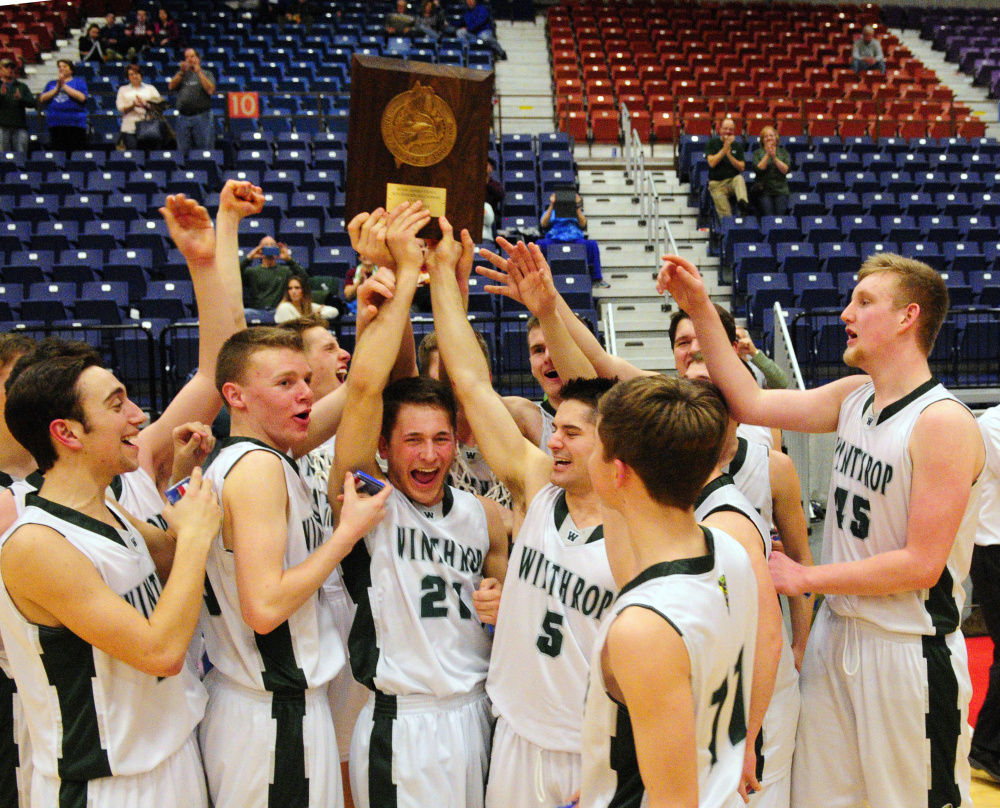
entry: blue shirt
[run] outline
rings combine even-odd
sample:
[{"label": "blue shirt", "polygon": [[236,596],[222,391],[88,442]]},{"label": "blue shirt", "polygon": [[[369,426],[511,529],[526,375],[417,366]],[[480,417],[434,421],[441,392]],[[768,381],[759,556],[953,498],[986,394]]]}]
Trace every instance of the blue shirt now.
[{"label": "blue shirt", "polygon": [[[86,129],[87,121],[86,98],[82,104],[69,97],[65,90],[60,90],[52,99],[47,107],[46,118],[49,127],[58,126],[72,126]],[[73,77],[66,84],[70,87],[82,93],[87,97],[87,86],[83,78]],[[57,87],[57,81],[53,80],[46,85],[45,93]]]},{"label": "blue shirt", "polygon": [[485,6],[477,5],[477,6],[464,12],[464,23],[467,30],[471,33],[476,34],[488,28],[490,23],[489,12]]},{"label": "blue shirt", "polygon": [[576,217],[559,218],[553,216],[550,220],[551,225],[549,230],[545,233],[544,238],[556,242],[575,242],[583,240],[587,237],[580,228]]}]

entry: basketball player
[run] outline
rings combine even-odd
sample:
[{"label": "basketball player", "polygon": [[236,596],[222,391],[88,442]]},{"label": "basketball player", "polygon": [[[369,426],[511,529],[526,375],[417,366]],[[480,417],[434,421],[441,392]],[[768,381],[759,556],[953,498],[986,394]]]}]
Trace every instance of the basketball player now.
[{"label": "basketball player", "polygon": [[210,794],[215,806],[341,806],[343,797],[327,687],[344,663],[344,652],[331,609],[323,601],[319,590],[355,542],[381,519],[389,489],[372,499],[359,500],[349,483],[340,522],[332,535],[324,530],[313,508],[310,490],[290,453],[309,439],[309,417],[313,396],[309,386],[311,375],[298,333],[258,326],[238,333],[224,343],[217,365],[217,384],[231,415],[231,435],[205,473],[220,488],[224,517],[221,529],[208,554],[204,626],[206,652],[214,667],[205,679],[210,698],[200,733]]},{"label": "basketball player", "polygon": [[[568,803],[580,787],[580,726],[590,653],[601,619],[613,600],[616,587],[604,540],[603,510],[587,475],[586,462],[594,443],[597,402],[613,381],[572,379],[563,386],[550,443],[551,457],[523,435],[491,384],[488,365],[474,347],[475,335],[464,314],[459,287],[448,271],[434,271],[431,277],[431,290],[440,354],[486,461],[512,493],[515,538],[504,590],[488,585],[475,599],[482,616],[499,601],[496,631],[487,687],[497,721],[486,796],[486,808],[547,808]],[[577,372],[592,376],[593,370],[562,328],[555,311],[555,289],[547,290],[518,269],[533,260],[524,244],[509,247],[509,273],[522,279],[523,297],[532,312],[538,312],[547,338],[568,340],[574,350],[565,352],[560,376]]]},{"label": "basketball player", "polygon": [[[388,386],[389,375],[409,320],[409,310],[424,257],[415,235],[431,218],[421,203],[399,206],[386,217],[384,239],[396,268],[395,289],[359,340],[346,384],[347,400],[336,446],[335,475],[331,476],[330,501],[337,519],[341,471],[359,469],[377,478],[384,477],[375,461],[376,450],[388,460],[388,478],[396,489],[386,502],[387,517],[342,564],[347,589],[359,606],[350,635],[350,657],[355,677],[373,691],[355,726],[350,766],[354,801],[361,808],[414,808],[431,804],[456,808],[482,808],[491,724],[484,688],[491,639],[475,613],[472,597],[484,577],[503,579],[508,541],[496,503],[445,485],[455,450],[455,408],[449,388],[427,378],[402,379]],[[453,274],[462,248],[449,236],[426,259]],[[371,427],[381,423],[381,434]]]},{"label": "basketball player", "polygon": [[[280,328],[300,334],[303,342],[303,355],[311,371],[310,387],[316,399],[321,399],[341,388],[347,375],[350,355],[330,332],[327,321],[316,313],[280,324]],[[358,715],[367,698],[367,690],[355,681],[349,667],[345,665],[329,684],[328,693],[335,726],[340,757],[345,806],[353,808],[348,769],[351,736]],[[326,534],[333,532],[333,518],[327,494],[330,471],[333,465],[336,436],[299,458],[299,467],[310,489],[313,510]],[[355,607],[347,594],[338,566],[323,585],[323,595],[332,612],[345,650]]]},{"label": "basketball player", "polygon": [[960,583],[968,572],[981,487],[974,484],[984,464],[985,448],[974,417],[931,376],[927,359],[949,304],[941,275],[923,263],[886,254],[866,260],[843,318],[848,338],[844,362],[867,372],[871,378],[851,376],[810,391],[764,391],[747,381],[745,372],[725,347],[725,337],[695,266],[680,257],[665,256],[658,283],[691,315],[713,379],[723,391],[737,420],[814,432],[837,430],[822,566],[804,568],[777,552],[769,560],[777,591],[792,595],[812,591],[827,594],[813,630],[801,671],[802,708],[792,776],[792,805],[873,805],[898,808],[926,805],[935,808],[967,804],[970,778],[967,709],[971,690],[965,646],[959,627],[964,594]]},{"label": "basketball player", "polygon": [[212,486],[195,469],[187,493],[177,506],[164,507],[170,535],[138,520],[106,501],[106,490],[113,477],[139,468],[139,450],[134,440],[145,417],[115,377],[89,357],[69,357],[40,362],[24,371],[9,390],[4,414],[14,438],[29,450],[46,478],[39,492],[28,495],[24,513],[0,539],[0,627],[33,741],[32,806],[78,805],[155,807],[207,805],[203,772],[194,731],[205,710],[205,690],[183,660],[198,621],[208,547],[222,517]]},{"label": "basketball player", "polygon": [[594,488],[605,504],[623,515],[639,573],[623,587],[603,623],[594,648],[583,728],[583,783],[580,808],[646,804],[734,808],[743,804],[740,794],[757,627],[757,588],[747,550],[724,532],[696,524],[693,505],[718,459],[726,428],[726,408],[719,395],[707,387],[658,375],[620,383],[601,399],[597,439],[588,465]]}]

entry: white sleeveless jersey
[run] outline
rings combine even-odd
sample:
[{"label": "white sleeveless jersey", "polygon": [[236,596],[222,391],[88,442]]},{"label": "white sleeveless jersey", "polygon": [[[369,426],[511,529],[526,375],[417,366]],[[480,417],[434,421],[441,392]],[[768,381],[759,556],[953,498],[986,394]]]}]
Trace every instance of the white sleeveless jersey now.
[{"label": "white sleeveless jersey", "polygon": [[978,420],[986,448],[986,464],[978,484],[982,488],[981,497],[981,505],[976,536],[976,544],[984,546],[1000,544],[1000,406],[995,406],[981,415]]},{"label": "white sleeveless jersey", "polygon": [[773,449],[774,438],[773,433],[769,427],[760,426],[745,424],[739,424],[737,428],[737,437],[742,438],[752,443],[765,445],[768,449]]},{"label": "white sleeveless jersey", "polygon": [[[307,485],[310,492],[311,502],[314,515],[323,528],[323,541],[330,537],[334,529],[333,516],[328,497],[328,481],[334,462],[335,436],[323,444],[299,459],[298,464],[301,474]],[[341,596],[344,590],[341,573],[338,565],[323,585],[325,596],[329,599]]]},{"label": "white sleeveless jersey", "polygon": [[[915,424],[922,411],[935,402],[956,399],[934,378],[877,414],[872,411],[875,394],[872,382],[861,387],[845,398],[840,411],[824,532],[822,563],[851,562],[906,547],[912,467],[908,444]],[[827,603],[839,615],[865,619],[889,631],[922,635],[946,635],[958,629],[965,595],[961,584],[969,572],[982,486],[978,483],[972,486],[968,505],[940,580],[931,588],[881,596],[827,595]]]},{"label": "white sleeveless jersey", "polygon": [[[794,748],[800,702],[798,672],[795,667],[790,638],[782,620],[782,646],[772,698],[763,722],[758,749],[758,777],[765,786],[782,776],[790,770]],[[747,499],[738,489],[728,475],[723,475],[707,484],[695,505],[695,517],[699,522],[720,511],[733,511],[742,514],[752,521],[763,538],[765,557],[769,559],[772,549],[770,527]]]},{"label": "white sleeveless jersey", "polygon": [[490,546],[485,509],[474,495],[445,486],[443,501],[434,506],[419,506],[395,489],[387,499],[385,519],[342,561],[345,585],[358,607],[350,634],[349,651],[354,676],[361,684],[388,695],[429,695],[440,699],[470,692],[485,681],[489,661],[491,641],[474,608],[471,597],[483,578],[482,565]]},{"label": "white sleeveless jersey", "polygon": [[613,601],[616,589],[608,562],[601,525],[585,532],[576,527],[569,513],[564,489],[550,484],[540,490],[529,507],[511,553],[501,601],[487,685],[495,714],[504,718],[517,734],[545,750],[581,753],[581,726],[589,665],[600,622]]},{"label": "white sleeveless jersey", "polygon": [[149,523],[163,530],[167,530],[168,526],[161,515],[165,505],[155,482],[145,469],[140,467],[134,471],[125,473],[115,478],[110,489],[125,511],[136,518]]},{"label": "white sleeveless jersey", "polygon": [[[2,487],[10,490],[14,499],[15,509],[17,517],[21,516],[25,507],[25,498],[28,493],[38,490],[36,486],[23,480],[12,478],[1,471],[5,478],[2,482]],[[2,637],[0,637],[0,670],[9,678],[14,678],[11,670],[3,644]]]},{"label": "white sleeveless jersey", "polygon": [[512,498],[507,488],[497,478],[486,462],[477,446],[471,446],[458,442],[456,454],[449,472],[448,484],[460,490],[480,495],[493,500],[502,506],[509,509],[512,505]]},{"label": "white sleeveless jersey", "polygon": [[605,619],[594,646],[583,728],[583,777],[580,806],[584,808],[648,805],[648,799],[640,776],[628,710],[609,696],[603,676],[601,654],[614,619],[628,607],[646,608],[662,616],[682,637],[690,662],[698,777],[699,808],[737,808],[744,805],[737,792],[742,772],[757,626],[757,586],[747,553],[739,543],[720,530],[704,528],[709,551],[705,556],[655,564],[624,587]]},{"label": "white sleeveless jersey", "polygon": [[547,454],[551,455],[551,451],[548,445],[550,439],[554,431],[554,419],[556,410],[547,399],[537,403],[541,414],[542,422],[542,428],[539,443],[539,448]]},{"label": "white sleeveless jersey", "polygon": [[766,445],[738,437],[736,454],[730,462],[723,470],[733,481],[737,487],[769,525],[773,524],[773,504],[770,479],[769,449]]},{"label": "white sleeveless jersey", "polygon": [[[0,585],[0,624],[29,727],[35,769],[47,777],[83,781],[113,775],[135,775],[150,771],[173,754],[186,742],[204,714],[207,695],[196,675],[185,666],[177,676],[159,677],[143,673],[85,642],[68,629],[39,626],[24,619],[4,588]],[[120,525],[119,529],[29,492],[24,513],[0,539],[0,546],[23,524],[45,525],[63,536],[94,565],[104,582],[146,618],[152,614],[161,592],[161,584],[143,538],[113,505],[107,505]]]},{"label": "white sleeveless jersey", "polygon": [[[233,552],[224,548],[221,530],[209,550],[206,568],[206,590],[202,621],[207,654],[213,665],[224,675],[246,688],[272,692],[296,692],[325,685],[335,677],[345,662],[344,649],[330,609],[325,604],[321,589],[311,596],[282,624],[266,635],[256,634],[243,620],[237,587]],[[288,498],[287,542],[283,568],[289,569],[303,562],[323,541],[325,534],[313,510],[310,491],[294,460],[261,442],[247,438],[231,438],[223,442],[221,450],[205,472],[222,499],[227,476],[237,462],[251,451],[269,451],[281,458]]]}]

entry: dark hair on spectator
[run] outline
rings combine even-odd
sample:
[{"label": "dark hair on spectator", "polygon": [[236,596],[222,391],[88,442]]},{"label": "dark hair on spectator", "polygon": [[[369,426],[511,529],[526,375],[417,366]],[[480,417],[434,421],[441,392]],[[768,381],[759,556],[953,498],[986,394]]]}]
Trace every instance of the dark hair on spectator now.
[{"label": "dark hair on spectator", "polygon": [[69,60],[65,59],[58,59],[56,63],[58,67],[58,65],[62,64],[66,64],[69,68],[71,74],[74,74],[74,67],[73,63]]},{"label": "dark hair on spectator", "polygon": [[620,460],[636,472],[651,497],[661,504],[686,509],[692,507],[719,458],[728,423],[728,412],[722,396],[713,385],[658,375],[641,377],[619,383],[602,398],[599,407],[600,421],[598,427],[605,460]]},{"label": "dark hair on spectator", "polygon": [[65,340],[55,337],[46,337],[31,350],[21,355],[16,361],[6,382],[6,391],[10,391],[11,387],[21,373],[30,367],[41,362],[59,358],[77,358],[84,359],[92,365],[103,366],[103,361],[99,353],[91,346],[84,342]]},{"label": "dark hair on spectator", "polygon": [[314,312],[282,323],[276,327],[297,333],[301,335],[314,328],[322,328],[329,331],[329,323],[326,318],[319,314]]},{"label": "dark hair on spectator", "polygon": [[64,356],[43,360],[26,367],[9,387],[5,408],[5,418],[11,434],[33,456],[42,474],[51,469],[58,458],[50,433],[50,426],[54,420],[71,419],[78,421],[89,431],[83,410],[78,387],[79,378],[89,367],[101,365],[100,356],[95,353],[73,356]]},{"label": "dark hair on spectator", "polygon": [[382,437],[389,440],[398,418],[399,412],[404,405],[422,406],[440,409],[447,414],[453,430],[457,429],[457,408],[454,396],[449,386],[437,380],[424,376],[418,376],[400,379],[388,385],[383,392],[383,416],[381,432]]},{"label": "dark hair on spectator", "polygon": [[[715,302],[714,306],[721,320],[729,342],[732,344],[738,341],[735,320],[730,312]],[[674,345],[676,332],[680,322],[691,318],[683,309],[679,309],[671,315],[668,334],[672,349]]]},{"label": "dark hair on spectator", "polygon": [[86,36],[90,35],[91,30],[97,29],[100,34],[100,27],[97,23],[92,23],[87,26],[86,32]]},{"label": "dark hair on spectator", "polygon": [[591,422],[596,421],[598,407],[602,397],[618,383],[618,379],[592,378],[577,378],[569,380],[564,384],[560,393],[561,402],[571,401],[577,401],[593,409],[589,419]]},{"label": "dark hair on spectator", "polygon": [[36,343],[32,337],[15,332],[0,334],[0,370],[5,369],[19,358],[35,349]]},{"label": "dark hair on spectator", "polygon": [[221,395],[223,386],[229,382],[242,383],[247,366],[251,358],[260,351],[271,349],[286,349],[301,352],[303,347],[301,334],[289,329],[283,329],[272,326],[255,326],[236,333],[227,339],[220,350],[217,362],[215,381],[217,388]]},{"label": "dark hair on spectator", "polygon": [[141,65],[136,62],[132,62],[127,65],[126,72],[126,78],[129,73],[133,71],[138,72],[141,77],[142,75],[142,69]]}]

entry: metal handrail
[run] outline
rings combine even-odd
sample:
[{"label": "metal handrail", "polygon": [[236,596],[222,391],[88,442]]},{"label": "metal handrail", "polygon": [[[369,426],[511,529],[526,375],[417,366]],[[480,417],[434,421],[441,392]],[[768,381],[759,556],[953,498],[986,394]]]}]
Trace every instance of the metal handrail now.
[{"label": "metal handrail", "polygon": [[613,306],[609,304],[603,307],[602,321],[604,329],[605,341],[605,348],[608,353],[613,356],[617,356],[617,341],[616,328],[614,318]]}]

